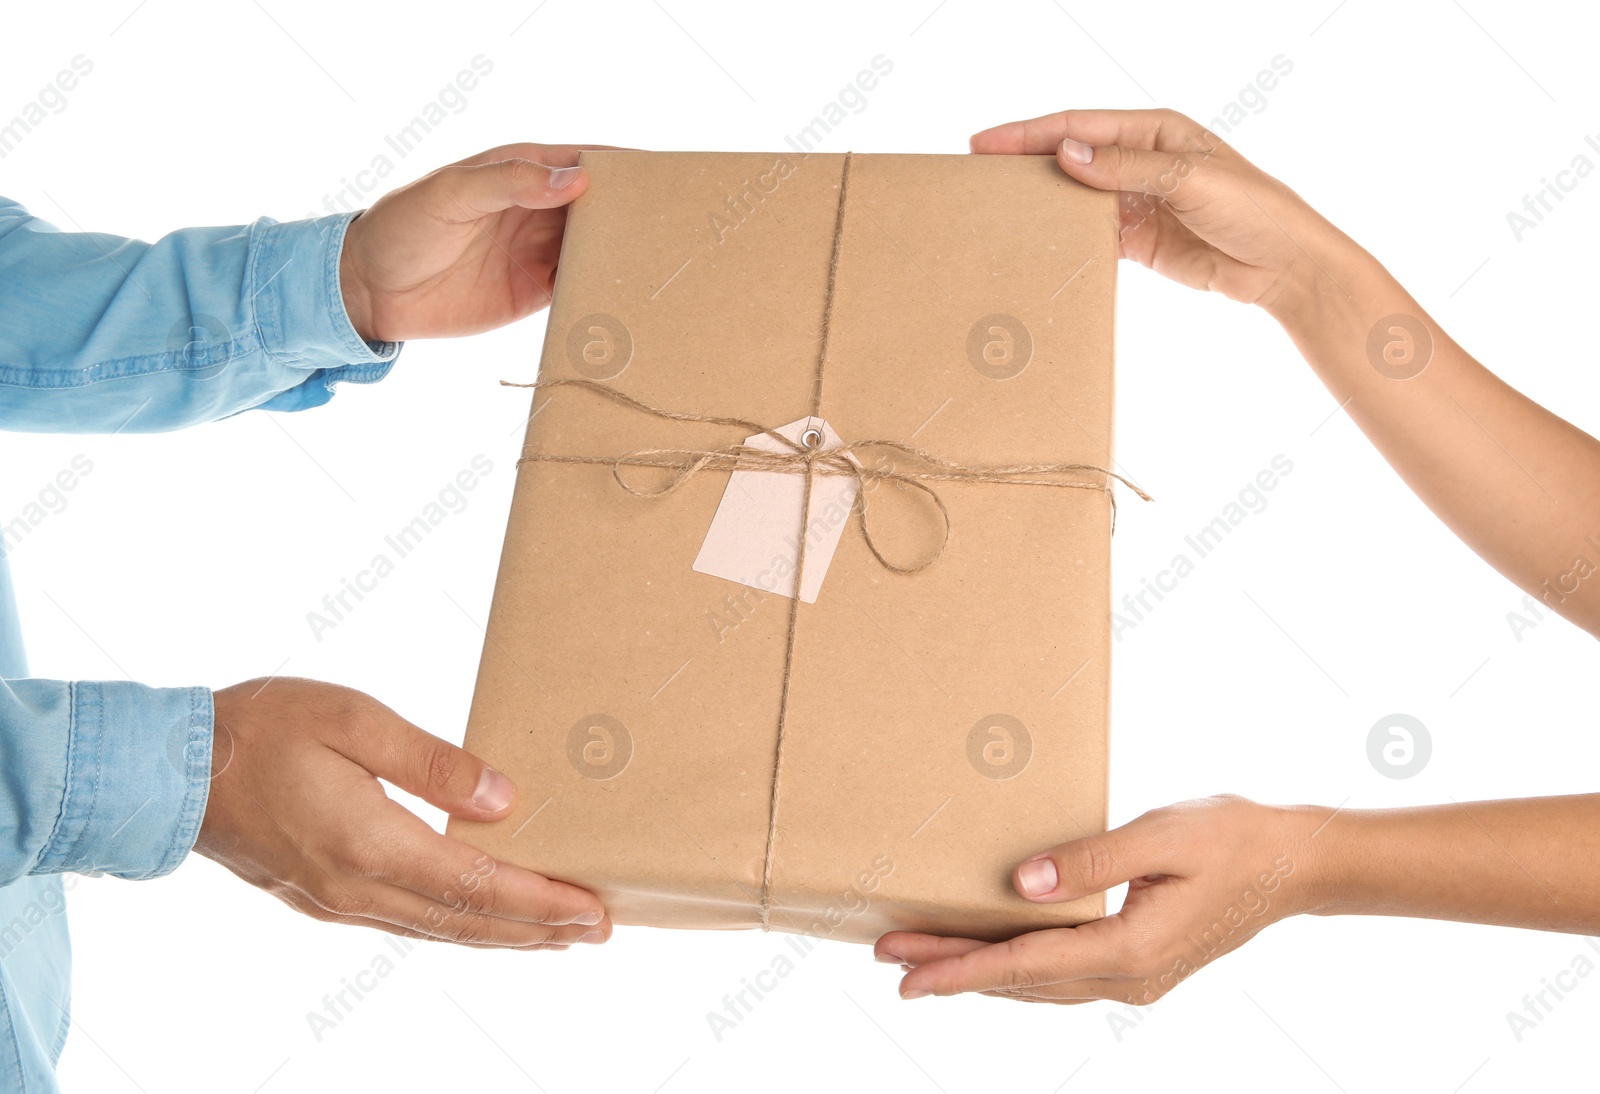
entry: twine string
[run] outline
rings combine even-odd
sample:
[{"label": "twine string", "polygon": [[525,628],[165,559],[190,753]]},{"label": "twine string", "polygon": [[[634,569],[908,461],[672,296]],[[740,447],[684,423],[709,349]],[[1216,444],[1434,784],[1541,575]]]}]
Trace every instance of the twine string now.
[{"label": "twine string", "polygon": [[[741,442],[713,449],[662,448],[641,450],[616,456],[593,456],[530,452],[517,461],[606,465],[624,491],[641,498],[661,498],[674,492],[702,471],[715,470],[854,477],[858,485],[854,513],[861,537],[880,564],[895,573],[910,574],[927,569],[943,556],[953,527],[949,510],[941,495],[928,484],[938,482],[964,482],[1107,491],[1107,482],[1060,477],[1089,474],[1120,482],[1145,501],[1151,497],[1119,473],[1097,465],[1079,463],[971,464],[948,460],[926,450],[891,439],[869,439],[846,442],[829,449],[809,448],[758,422],[741,418],[664,410],[594,380],[556,379],[527,383],[501,382],[504,386],[535,389],[569,387],[589,391],[640,412],[668,420],[731,426],[774,439],[784,448],[776,452]],[[920,493],[937,509],[942,529],[939,542],[918,560],[897,563],[883,553],[869,517],[869,496],[880,482]],[[623,468],[670,470],[671,474],[652,487],[627,474]],[[856,456],[885,451],[905,458],[907,465],[871,466]]]},{"label": "twine string", "polygon": [[[817,470],[821,440],[804,450],[804,471],[800,529],[797,545],[793,595],[790,599],[769,805],[769,819],[758,910],[762,930],[770,929],[771,890],[775,858],[783,753],[789,708],[801,597],[804,590],[805,563],[810,532],[810,503]],[[820,342],[814,373],[811,412],[812,418],[821,418],[824,375],[830,336],[852,154],[846,151],[842,164],[821,326]],[[948,515],[946,511],[945,540],[948,536]],[[874,546],[873,553],[881,560],[882,556]],[[857,490],[858,498],[865,492]],[[857,511],[864,514],[864,506]]]}]

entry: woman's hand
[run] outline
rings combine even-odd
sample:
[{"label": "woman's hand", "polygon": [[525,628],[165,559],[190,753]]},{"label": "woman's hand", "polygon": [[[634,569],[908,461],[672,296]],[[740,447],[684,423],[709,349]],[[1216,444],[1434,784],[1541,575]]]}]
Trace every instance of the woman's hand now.
[{"label": "woman's hand", "polygon": [[1280,918],[1318,909],[1314,836],[1329,817],[1327,809],[1268,807],[1235,796],[1220,796],[1157,809],[1103,835],[1072,841],[1030,858],[1016,868],[1012,881],[1019,894],[1038,903],[1059,903],[1129,883],[1127,898],[1120,912],[1080,926],[1039,931],[996,944],[903,931],[886,933],[875,946],[877,959],[907,967],[899,992],[906,999],[973,991],[1034,1001],[1069,1004],[1105,999],[1137,1005],[1152,1003],[1211,960],[1235,949]]},{"label": "woman's hand", "polygon": [[1284,293],[1302,289],[1329,259],[1312,257],[1340,247],[1360,250],[1286,186],[1263,172],[1196,122],[1172,110],[1072,110],[994,127],[971,137],[972,152],[990,154],[1054,154],[1067,175],[1097,189],[1119,191],[1121,254],[1192,288],[1221,292],[1235,300],[1272,307]]},{"label": "woman's hand", "polygon": [[1450,339],[1382,265],[1281,183],[1265,174],[1197,123],[1169,110],[1111,111],[1068,111],[985,130],[970,138],[975,153],[1054,153],[1063,171],[1088,186],[1120,192],[1122,254],[1180,283],[1262,306],[1280,322],[1337,401],[1423,501],[1480,555],[1528,594],[1593,633],[1600,636],[1600,582],[1583,580],[1600,558],[1595,529],[1600,507],[1600,442],[1506,385]]},{"label": "woman's hand", "polygon": [[381,198],[349,225],[340,262],[340,280],[347,311],[358,334],[368,341],[399,341],[411,338],[460,336],[495,329],[548,305],[566,221],[566,206],[585,191],[588,177],[576,161],[583,146],[515,144],[496,148],[438,170]]},{"label": "woman's hand", "polygon": [[509,779],[462,749],[422,731],[370,697],[347,688],[292,677],[252,681],[214,692],[213,778],[196,850],[314,919],[371,926],[395,934],[485,947],[564,949],[573,942],[604,942],[611,926],[594,894],[496,860],[438,832],[385,794],[380,777],[456,816],[489,821],[506,815],[516,793]]}]

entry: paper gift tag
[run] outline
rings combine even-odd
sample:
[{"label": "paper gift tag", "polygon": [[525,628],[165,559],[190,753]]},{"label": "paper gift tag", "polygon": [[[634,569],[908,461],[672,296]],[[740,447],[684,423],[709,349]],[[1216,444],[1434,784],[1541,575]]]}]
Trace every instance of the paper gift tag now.
[{"label": "paper gift tag", "polygon": [[[859,486],[854,476],[822,474],[814,475],[807,520],[800,520],[805,488],[804,475],[781,472],[733,471],[693,568],[696,572],[721,577],[761,590],[792,598],[795,594],[795,568],[802,526],[807,529],[802,602],[814,603],[848,520]],[[774,430],[799,444],[807,430],[818,430],[821,450],[837,448],[843,442],[825,420],[810,416]],[[775,438],[761,434],[744,439],[747,446],[776,453],[785,449]]]}]

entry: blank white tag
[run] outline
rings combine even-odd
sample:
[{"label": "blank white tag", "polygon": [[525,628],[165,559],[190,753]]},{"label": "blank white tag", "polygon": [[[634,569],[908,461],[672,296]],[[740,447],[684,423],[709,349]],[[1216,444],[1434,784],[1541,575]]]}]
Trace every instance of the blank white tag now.
[{"label": "blank white tag", "polygon": [[[697,572],[724,578],[764,591],[792,598],[795,594],[795,567],[802,525],[808,530],[801,601],[814,604],[848,519],[859,485],[854,475],[816,474],[813,478],[808,519],[802,522],[801,511],[804,500],[804,475],[783,472],[733,471],[693,568]],[[798,443],[810,428],[821,432],[820,449],[831,450],[843,442],[822,418],[808,417],[774,430]],[[776,452],[784,450],[780,442],[762,433],[744,440],[749,447]]]}]

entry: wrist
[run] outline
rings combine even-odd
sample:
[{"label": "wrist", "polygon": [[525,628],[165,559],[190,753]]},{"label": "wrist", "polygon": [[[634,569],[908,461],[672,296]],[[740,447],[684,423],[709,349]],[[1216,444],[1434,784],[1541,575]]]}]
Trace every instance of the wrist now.
[{"label": "wrist", "polygon": [[1329,821],[1338,811],[1322,806],[1292,805],[1288,806],[1265,806],[1270,812],[1267,828],[1277,834],[1276,844],[1284,849],[1275,860],[1274,866],[1283,879],[1280,919],[1299,914],[1335,915],[1342,885],[1332,843],[1328,838]]},{"label": "wrist", "polygon": [[1339,321],[1341,316],[1366,314],[1370,309],[1368,302],[1381,292],[1381,286],[1392,279],[1377,260],[1332,224],[1316,215],[1304,224],[1284,229],[1295,245],[1293,255],[1281,275],[1256,302],[1292,335],[1311,334]]}]

